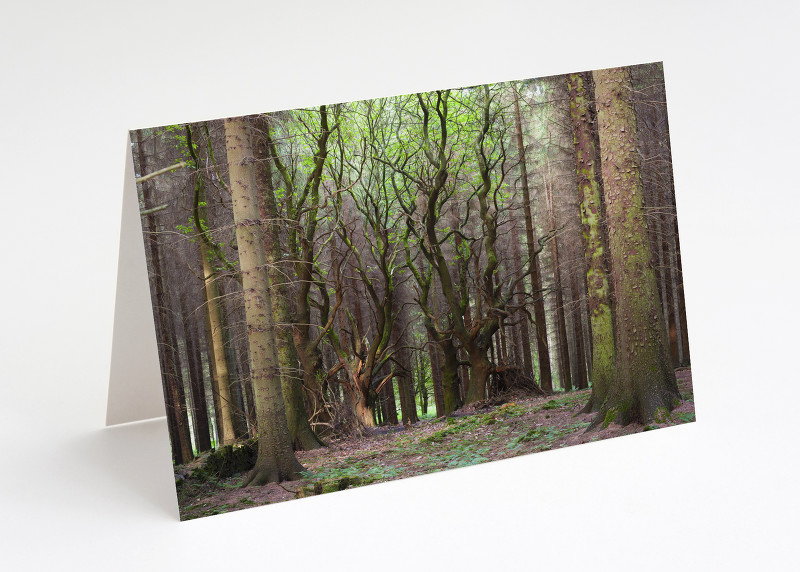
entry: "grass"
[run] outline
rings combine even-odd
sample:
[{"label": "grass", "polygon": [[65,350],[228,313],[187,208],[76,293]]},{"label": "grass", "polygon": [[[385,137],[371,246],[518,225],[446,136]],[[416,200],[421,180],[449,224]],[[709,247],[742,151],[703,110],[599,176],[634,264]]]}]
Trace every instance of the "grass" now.
[{"label": "grass", "polygon": [[[495,460],[601,440],[613,436],[637,432],[635,425],[625,428],[615,425],[611,429],[584,434],[590,419],[589,415],[574,416],[587,401],[589,392],[578,391],[567,394],[558,394],[545,398],[521,399],[519,403],[508,403],[490,410],[467,409],[449,417],[433,419],[421,423],[408,430],[399,429],[360,439],[335,442],[331,448],[299,453],[298,457],[306,468],[302,479],[284,487],[275,486],[268,489],[232,491],[242,483],[242,474],[226,478],[209,471],[206,481],[198,482],[190,478],[179,487],[182,518],[193,518],[286,500],[293,497],[309,496],[455,468],[466,467]],[[695,412],[684,409],[663,422],[640,427],[638,431],[695,421]],[[691,385],[685,395],[691,403]]]}]

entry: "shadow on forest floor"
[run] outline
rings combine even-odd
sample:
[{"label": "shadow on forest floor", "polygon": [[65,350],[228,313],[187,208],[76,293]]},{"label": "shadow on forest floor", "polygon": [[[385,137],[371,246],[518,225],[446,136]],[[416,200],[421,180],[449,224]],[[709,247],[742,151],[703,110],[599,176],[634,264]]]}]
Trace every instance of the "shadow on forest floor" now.
[{"label": "shadow on forest floor", "polygon": [[683,402],[671,414],[671,418],[662,423],[645,426],[634,423],[624,427],[614,424],[602,430],[585,432],[593,416],[589,414],[577,414],[588,400],[590,389],[546,397],[526,397],[485,409],[464,408],[451,417],[419,422],[408,429],[377,428],[372,435],[332,441],[327,448],[296,453],[306,470],[306,479],[239,489],[246,473],[240,473],[224,479],[207,479],[201,483],[190,477],[179,485],[178,493],[181,521],[370,484],[388,481],[606,439],[695,421],[691,369],[676,370]]}]

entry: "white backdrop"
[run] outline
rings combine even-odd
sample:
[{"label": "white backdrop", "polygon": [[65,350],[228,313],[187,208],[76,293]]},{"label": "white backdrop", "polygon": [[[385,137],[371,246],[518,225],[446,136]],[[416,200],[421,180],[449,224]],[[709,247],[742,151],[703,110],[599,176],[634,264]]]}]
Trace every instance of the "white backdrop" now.
[{"label": "white backdrop", "polygon": [[[255,564],[265,569],[336,570],[578,570],[789,570],[797,529],[797,382],[796,221],[798,145],[796,10],[789,2],[562,2],[405,0],[396,2],[174,2],[139,0],[123,4],[32,2],[4,6],[0,26],[0,177],[3,247],[0,347],[0,568],[7,570],[217,570]],[[658,60],[665,66],[698,422],[682,427],[179,524],[164,420],[104,429],[126,134],[135,128]]]}]

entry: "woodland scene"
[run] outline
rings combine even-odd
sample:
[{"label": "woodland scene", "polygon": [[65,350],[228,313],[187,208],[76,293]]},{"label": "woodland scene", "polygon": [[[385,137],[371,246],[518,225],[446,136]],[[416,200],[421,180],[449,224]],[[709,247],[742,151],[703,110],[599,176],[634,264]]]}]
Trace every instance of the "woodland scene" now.
[{"label": "woodland scene", "polygon": [[130,131],[181,520],[189,519],[662,428],[695,420],[663,65],[649,64],[443,90]]}]

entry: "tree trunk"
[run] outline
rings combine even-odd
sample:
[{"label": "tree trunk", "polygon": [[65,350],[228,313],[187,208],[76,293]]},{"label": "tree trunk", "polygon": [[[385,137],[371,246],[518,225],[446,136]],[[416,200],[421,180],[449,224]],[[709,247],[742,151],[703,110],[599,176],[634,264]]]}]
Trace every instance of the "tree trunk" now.
[{"label": "tree trunk", "polygon": [[259,485],[298,478],[303,468],[293,454],[286,416],[277,358],[271,287],[258,206],[258,196],[253,155],[248,123],[244,118],[225,119],[225,134],[235,228],[240,264],[254,394],[258,425],[258,454],[256,465],[245,480],[244,485]]},{"label": "tree trunk", "polygon": [[592,383],[592,395],[584,410],[589,412],[598,411],[603,402],[614,375],[615,352],[614,330],[611,306],[610,290],[607,273],[605,241],[603,235],[603,201],[600,174],[600,164],[595,135],[595,117],[590,106],[592,96],[589,73],[571,74],[568,79],[571,116],[573,126],[578,185],[585,251],[587,273],[586,277],[588,309],[592,341],[592,359],[590,371],[590,379]]},{"label": "tree trunk", "polygon": [[[229,324],[230,308],[229,307],[223,317],[224,344],[226,355],[226,361],[229,367],[231,403],[232,407],[234,432],[237,440],[246,439],[248,436],[248,425],[245,410],[240,371],[233,340],[235,337]],[[222,299],[230,301],[230,297],[226,296],[224,291],[221,291]],[[223,302],[223,307],[227,306]]]},{"label": "tree trunk", "polygon": [[679,318],[680,330],[681,334],[680,339],[681,357],[683,358],[679,365],[686,366],[690,365],[690,357],[685,302],[682,277],[682,270],[679,239],[676,219],[673,236],[674,242],[674,247],[672,251],[674,255],[674,263],[672,271],[672,283],[676,293],[674,297],[677,313]]},{"label": "tree trunk", "polygon": [[[170,320],[168,303],[164,287],[164,266],[161,260],[157,236],[157,229],[153,208],[154,204],[151,187],[152,181],[142,182],[142,200],[144,208],[150,212],[146,217],[145,243],[152,267],[151,282],[151,293],[154,299],[153,308],[159,348],[163,386],[168,417],[173,458],[176,464],[184,464],[192,460],[193,454],[185,408],[181,374],[174,337],[174,327]],[[137,145],[139,166],[142,173],[146,173],[148,169],[141,131],[137,132]]]},{"label": "tree trunk", "polygon": [[487,384],[491,368],[491,364],[487,356],[487,348],[476,344],[466,348],[469,356],[471,375],[465,403],[471,403],[485,399]]},{"label": "tree trunk", "polygon": [[535,254],[536,243],[534,233],[531,203],[521,118],[518,95],[515,94],[514,101],[517,146],[519,151],[521,176],[521,182],[523,193],[523,211],[525,219],[528,254],[532,264],[531,283],[534,299],[534,316],[537,344],[537,354],[539,366],[541,388],[548,393],[553,391],[550,357],[548,345],[544,301],[542,294],[542,283],[538,258]]},{"label": "tree trunk", "polygon": [[[392,328],[392,343],[395,347],[394,357],[398,363],[392,366],[397,381],[401,410],[401,419],[403,426],[419,422],[417,412],[414,386],[413,371],[409,346],[407,318],[403,308],[399,301],[397,296],[393,296],[393,311],[396,315]],[[402,289],[398,293],[402,296]]]},{"label": "tree trunk", "polygon": [[600,148],[603,161],[603,179],[613,279],[616,298],[616,353],[615,374],[598,414],[592,422],[592,427],[614,421],[624,424],[634,421],[648,423],[674,408],[681,399],[666,344],[666,334],[662,317],[644,213],[639,158],[636,142],[636,123],[632,99],[632,89],[628,67],[594,71],[598,115]]},{"label": "tree trunk", "polygon": [[[561,271],[559,263],[558,236],[552,239],[552,254],[553,274],[555,294],[556,330],[558,342],[559,368],[561,385],[567,393],[572,390],[570,359],[564,311],[563,286],[561,278]],[[552,186],[552,182],[545,180],[546,198],[551,229],[557,229],[557,224]]]},{"label": "tree trunk", "polygon": [[431,331],[433,329],[426,326],[427,344],[427,348],[430,358],[430,363],[433,387],[434,391],[434,399],[437,417],[440,417],[447,414],[445,407],[445,401],[443,383],[442,367],[440,363],[439,344],[435,340],[435,333]]},{"label": "tree trunk", "polygon": [[[526,375],[532,378],[534,377],[532,357],[531,356],[531,344],[528,323],[528,314],[525,312],[520,315],[518,329],[520,333],[519,339],[521,356],[516,357],[518,362],[521,358],[521,364]],[[520,242],[518,234],[516,220],[512,225],[512,258],[514,262],[514,270],[517,277],[522,274],[521,259]],[[516,304],[524,305],[524,300],[523,281],[520,281],[517,286],[517,295]]]},{"label": "tree trunk", "polygon": [[[256,179],[259,197],[259,212],[262,222],[265,250],[269,267],[269,277],[274,289],[272,300],[276,331],[277,357],[280,370],[281,385],[290,437],[295,450],[310,450],[324,446],[311,427],[303,393],[303,378],[297,375],[298,357],[294,341],[289,304],[289,293],[285,277],[289,270],[281,265],[280,223],[272,179],[271,158],[268,141],[265,135],[268,131],[267,118],[262,115],[254,119],[255,128],[253,144],[256,161]],[[303,371],[315,372],[315,369],[305,370],[305,365],[313,368],[317,364],[307,363],[303,366]],[[313,405],[319,405],[316,400],[311,399]]]},{"label": "tree trunk", "polygon": [[374,405],[372,396],[367,392],[362,391],[356,396],[356,401],[354,407],[355,416],[360,424],[366,427],[374,427],[376,424],[373,409]]},{"label": "tree trunk", "polygon": [[189,312],[185,294],[180,294],[180,301],[184,338],[186,342],[187,359],[189,370],[192,401],[192,416],[195,432],[195,442],[198,453],[210,450],[211,446],[210,433],[203,372],[196,327],[195,323],[196,315]]},{"label": "tree trunk", "polygon": [[[396,401],[396,397],[392,380],[388,380],[384,385],[381,391],[381,410],[382,422],[393,425],[399,424]],[[401,409],[403,402],[401,398]],[[383,374],[381,379],[386,376]]]},{"label": "tree trunk", "polygon": [[[213,361],[212,376],[212,389],[215,399],[215,405],[217,412],[219,445],[225,445],[232,444],[236,440],[233,423],[233,410],[230,389],[230,378],[224,343],[223,323],[220,292],[214,269],[211,263],[211,253],[205,241],[198,241],[200,258],[202,262],[205,305],[208,329],[209,353]],[[204,184],[200,181],[196,183],[203,193],[196,192],[195,204],[203,204],[205,200]],[[200,222],[196,220],[196,224],[205,226],[206,221]],[[202,211],[198,208],[201,217],[205,218]],[[197,172],[198,177],[203,176]]]},{"label": "tree trunk", "polygon": [[583,318],[581,310],[581,300],[578,287],[579,281],[573,272],[570,277],[572,296],[576,310],[573,314],[573,323],[575,339],[576,359],[575,378],[577,389],[584,389],[588,388],[588,384],[586,372],[586,361],[584,343],[583,322]]},{"label": "tree trunk", "polygon": [[459,362],[458,353],[451,339],[445,339],[438,344],[442,352],[443,358],[441,365],[441,370],[443,390],[444,408],[441,414],[437,411],[437,415],[448,415],[463,405],[463,401],[461,393],[461,378],[459,374]]}]

